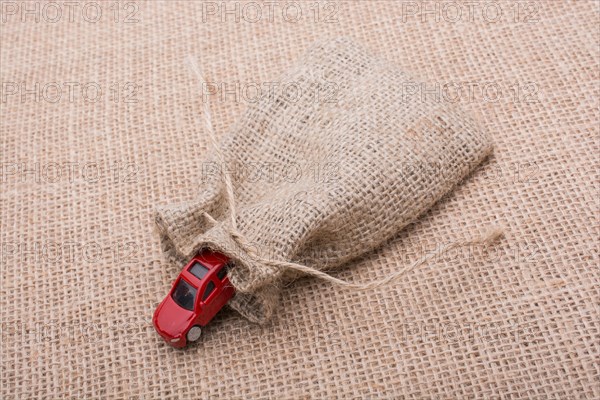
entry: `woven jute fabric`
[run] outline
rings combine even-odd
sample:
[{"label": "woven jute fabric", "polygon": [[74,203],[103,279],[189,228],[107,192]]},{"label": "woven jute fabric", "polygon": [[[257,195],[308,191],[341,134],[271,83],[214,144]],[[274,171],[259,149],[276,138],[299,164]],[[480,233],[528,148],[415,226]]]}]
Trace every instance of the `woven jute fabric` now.
[{"label": "woven jute fabric", "polygon": [[[600,397],[600,343],[598,227],[600,5],[593,1],[418,2],[376,1],[279,3],[246,2],[200,2],[185,1],[97,3],[102,12],[98,20],[94,2],[80,2],[70,15],[66,2],[0,2],[0,97],[1,374],[0,396],[4,399],[61,398],[179,399],[184,398],[354,398],[417,399],[484,398],[592,399]],[[493,154],[423,214],[375,249],[328,272],[351,282],[368,282],[388,275],[431,253],[440,254],[387,287],[365,293],[310,278],[281,282],[277,309],[266,324],[252,323],[231,309],[224,309],[205,330],[200,342],[183,351],[170,348],[154,331],[150,317],[182,267],[166,260],[155,222],[155,207],[176,203],[195,204],[215,177],[211,143],[198,120],[204,101],[210,99],[214,129],[221,144],[263,100],[290,67],[298,64],[315,41],[326,43],[344,36],[424,85],[404,84],[405,107],[436,105],[443,109],[459,108],[473,117],[495,145]],[[246,164],[229,168],[242,180],[270,187],[269,169]],[[464,245],[476,233],[495,223],[504,226],[505,237],[491,246]],[[184,63],[191,54],[203,68],[210,90],[203,90]],[[324,194],[333,189],[331,164],[321,164],[317,180]],[[281,118],[300,124],[290,129],[290,137],[313,122],[281,113]],[[335,162],[336,155],[314,147],[307,158]],[[382,88],[373,95],[382,101],[396,95],[382,79]],[[274,216],[272,237],[286,227],[284,215]],[[405,118],[401,112],[379,121],[381,129]],[[376,124],[354,107],[357,124]],[[236,197],[243,205],[250,193],[237,186]],[[353,231],[353,225],[344,220],[335,229]],[[381,159],[397,160],[406,150],[400,150]],[[400,164],[394,174],[420,166]],[[264,141],[264,156],[277,148]],[[286,176],[291,181],[300,175],[291,169]],[[216,221],[224,220],[216,209],[211,212]],[[295,260],[310,265],[309,257]],[[245,206],[238,210],[242,224]]]},{"label": "woven jute fabric", "polygon": [[[316,269],[331,269],[374,249],[429,208],[491,152],[492,146],[488,136],[479,130],[470,118],[431,97],[426,101],[408,99],[402,89],[412,82],[416,87],[421,83],[371,55],[348,38],[316,43],[274,86],[285,89],[272,92],[249,107],[224,140],[219,156],[210,151],[208,160],[198,160],[208,182],[199,184],[199,198],[193,201],[161,208],[156,217],[166,255],[176,266],[182,266],[202,249],[209,248],[220,252],[232,259],[234,267],[230,269],[230,279],[237,293],[230,305],[252,321],[262,323],[269,320],[277,306],[282,282],[298,273],[267,264],[263,260],[295,261]],[[237,229],[247,243],[237,243],[232,235],[223,174],[227,174],[232,185]]]}]

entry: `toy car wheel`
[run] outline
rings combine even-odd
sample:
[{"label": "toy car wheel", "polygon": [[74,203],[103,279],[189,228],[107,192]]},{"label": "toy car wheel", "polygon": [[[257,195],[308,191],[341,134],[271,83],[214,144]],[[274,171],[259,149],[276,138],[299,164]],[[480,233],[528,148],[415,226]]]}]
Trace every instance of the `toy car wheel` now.
[{"label": "toy car wheel", "polygon": [[200,326],[194,326],[188,331],[187,336],[187,340],[191,342],[197,341],[200,338],[201,334],[201,330]]}]

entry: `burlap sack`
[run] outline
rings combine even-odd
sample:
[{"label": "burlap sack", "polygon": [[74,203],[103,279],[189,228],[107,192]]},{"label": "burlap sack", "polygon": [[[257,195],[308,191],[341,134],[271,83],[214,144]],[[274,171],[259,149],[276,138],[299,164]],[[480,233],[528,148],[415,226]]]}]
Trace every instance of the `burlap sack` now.
[{"label": "burlap sack", "polygon": [[[260,323],[269,320],[277,305],[281,283],[296,276],[295,272],[272,265],[271,260],[291,261],[321,270],[334,268],[376,247],[415,219],[446,193],[492,150],[490,140],[471,119],[433,97],[411,97],[409,91],[418,82],[345,38],[315,44],[296,65],[287,72],[268,94],[250,106],[224,139],[221,146],[224,161],[213,153],[205,160],[197,160],[203,174],[196,201],[159,208],[156,219],[164,251],[171,262],[181,266],[200,249],[211,248],[226,254],[234,260],[235,266],[229,275],[238,293],[229,304],[248,319]],[[222,175],[230,176],[237,210],[236,220],[239,231],[253,250],[251,255],[232,235]]]}]

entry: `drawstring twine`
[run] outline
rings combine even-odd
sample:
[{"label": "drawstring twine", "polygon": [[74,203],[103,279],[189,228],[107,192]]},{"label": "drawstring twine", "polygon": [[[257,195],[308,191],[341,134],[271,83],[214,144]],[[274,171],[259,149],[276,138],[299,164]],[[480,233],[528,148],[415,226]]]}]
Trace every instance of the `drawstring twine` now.
[{"label": "drawstring twine", "polygon": [[[447,249],[442,247],[418,260],[412,264],[394,272],[379,280],[375,280],[365,283],[355,283],[346,281],[309,266],[291,262],[267,259],[259,256],[238,229],[236,219],[236,206],[232,181],[226,168],[221,168],[222,177],[225,188],[226,200],[228,208],[228,215],[231,225],[225,229],[235,243],[255,262],[283,270],[293,270],[309,276],[315,277],[339,286],[362,290],[378,288],[396,280],[408,272],[424,264],[431,259],[438,256]],[[212,122],[210,100],[203,101],[202,124],[210,140],[216,156],[221,164],[225,166],[225,157],[217,141]],[[479,244],[486,245],[494,242],[503,236],[503,229],[495,225],[480,237],[474,238],[463,244]],[[185,59],[203,88],[206,84],[203,73],[193,57],[189,56]],[[218,222],[205,211],[202,215],[213,225]]]}]

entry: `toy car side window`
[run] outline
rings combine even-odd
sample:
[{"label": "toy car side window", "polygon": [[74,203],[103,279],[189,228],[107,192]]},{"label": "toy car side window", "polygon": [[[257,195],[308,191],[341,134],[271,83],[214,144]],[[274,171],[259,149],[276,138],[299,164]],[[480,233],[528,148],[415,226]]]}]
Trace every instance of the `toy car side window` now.
[{"label": "toy car side window", "polygon": [[229,264],[225,264],[219,271],[217,271],[216,275],[221,281],[226,277],[229,266]]},{"label": "toy car side window", "polygon": [[209,281],[204,292],[202,299],[203,301],[207,299],[214,290],[215,289],[215,285],[213,281]]}]

